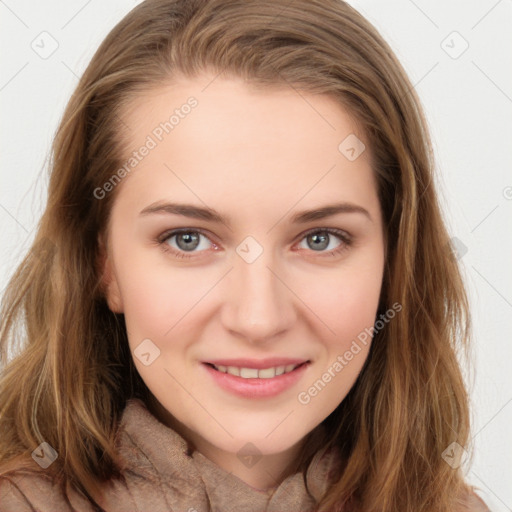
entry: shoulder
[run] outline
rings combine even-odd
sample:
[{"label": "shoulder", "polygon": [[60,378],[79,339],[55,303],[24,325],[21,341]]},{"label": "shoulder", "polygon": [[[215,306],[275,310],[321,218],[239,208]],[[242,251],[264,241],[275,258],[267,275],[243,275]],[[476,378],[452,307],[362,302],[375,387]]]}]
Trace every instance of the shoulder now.
[{"label": "shoulder", "polygon": [[14,472],[16,473],[0,476],[0,512],[54,512],[58,510],[60,512],[72,512],[77,509],[86,512],[92,511],[91,507],[87,503],[83,498],[77,495],[69,496],[65,496],[58,486],[54,485],[51,479],[42,474]]},{"label": "shoulder", "polygon": [[464,497],[459,503],[459,507],[457,508],[457,512],[491,512],[483,500],[473,491],[467,493]]},{"label": "shoulder", "polygon": [[18,512],[33,511],[34,509],[28,498],[27,498],[19,487],[8,477],[0,477],[0,512]]},{"label": "shoulder", "polygon": [[[7,476],[0,476],[0,512],[18,512],[33,511],[40,508],[44,510],[43,496],[48,495],[48,484],[45,479],[34,475],[29,476],[14,473]],[[42,498],[33,498],[38,495]]]}]

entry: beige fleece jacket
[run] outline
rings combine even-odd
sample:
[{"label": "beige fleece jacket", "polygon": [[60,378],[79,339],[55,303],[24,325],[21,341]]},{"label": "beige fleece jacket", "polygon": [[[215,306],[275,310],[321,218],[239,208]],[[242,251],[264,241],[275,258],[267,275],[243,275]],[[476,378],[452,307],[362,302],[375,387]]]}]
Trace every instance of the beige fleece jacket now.
[{"label": "beige fleece jacket", "polygon": [[[329,474],[338,462],[331,452],[321,457],[319,452],[313,459],[304,477],[300,472],[290,475],[279,485],[267,491],[255,489],[232,474],[222,469],[196,450],[189,456],[187,441],[153,416],[141,400],[133,399],[128,401],[121,420],[118,435],[118,448],[124,462],[123,474],[127,483],[112,479],[105,487],[104,499],[100,506],[107,512],[311,512],[327,488]],[[44,474],[40,476],[17,474],[0,479],[0,512],[95,512],[95,508],[78,493],[71,490],[68,501]],[[460,511],[489,512],[489,510],[474,494]]]}]

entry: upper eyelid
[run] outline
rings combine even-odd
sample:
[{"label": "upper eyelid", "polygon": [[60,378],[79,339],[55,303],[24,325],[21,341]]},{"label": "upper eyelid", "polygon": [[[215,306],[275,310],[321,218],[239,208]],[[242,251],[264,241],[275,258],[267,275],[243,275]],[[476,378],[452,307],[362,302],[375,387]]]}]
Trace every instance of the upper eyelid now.
[{"label": "upper eyelid", "polygon": [[199,233],[209,239],[213,242],[212,237],[213,236],[208,233],[209,232],[199,228],[174,228],[176,229],[171,229],[163,232],[157,239],[162,242],[182,233]]},{"label": "upper eyelid", "polygon": [[[353,235],[347,231],[340,228],[318,227],[311,228],[301,233],[297,236],[299,241],[305,237],[312,233],[321,232],[325,231],[332,235],[339,237],[344,242],[343,237],[344,237],[352,241]],[[194,233],[196,232],[203,235],[216,245],[216,242],[210,238],[212,238],[208,231],[201,228],[191,228],[186,227],[182,228],[175,228],[164,232],[158,239],[163,242],[181,233],[185,233],[189,232]]]}]

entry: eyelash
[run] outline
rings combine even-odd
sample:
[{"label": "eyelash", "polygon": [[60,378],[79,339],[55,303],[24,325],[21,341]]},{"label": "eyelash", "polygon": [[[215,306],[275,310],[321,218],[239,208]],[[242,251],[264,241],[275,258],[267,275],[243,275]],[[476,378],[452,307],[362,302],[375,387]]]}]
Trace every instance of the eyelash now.
[{"label": "eyelash", "polygon": [[[179,251],[169,246],[167,241],[174,236],[184,233],[197,233],[204,236],[213,243],[205,232],[200,229],[182,228],[165,232],[154,240],[157,242],[164,252],[169,253],[176,257],[185,259],[194,258],[193,254],[195,251],[188,253],[185,251]],[[309,235],[320,233],[327,233],[331,235],[334,235],[340,239],[342,243],[338,248],[327,252],[317,252],[322,257],[337,256],[347,250],[352,244],[352,237],[344,231],[334,228],[315,228],[308,231],[302,235],[301,241]]]}]

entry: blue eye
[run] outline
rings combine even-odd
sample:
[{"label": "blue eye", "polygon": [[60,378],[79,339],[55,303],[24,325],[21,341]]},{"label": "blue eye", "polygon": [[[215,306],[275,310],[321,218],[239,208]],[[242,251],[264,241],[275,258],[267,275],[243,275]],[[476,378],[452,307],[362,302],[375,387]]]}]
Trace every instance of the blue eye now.
[{"label": "blue eye", "polygon": [[[313,252],[317,252],[321,251],[321,255],[335,256],[348,248],[352,241],[350,236],[343,231],[331,228],[327,228],[323,229],[315,229],[305,234],[303,239],[305,239],[307,243],[311,243],[314,248]],[[342,242],[337,246],[329,251],[325,251],[331,244],[333,237],[338,238]]]},{"label": "blue eye", "polygon": [[[194,253],[203,252],[208,248],[209,242],[213,247],[217,247],[203,231],[198,229],[182,228],[163,233],[156,241],[157,241],[164,251],[171,253],[174,256],[180,258],[194,258]],[[301,241],[306,239],[306,243],[313,247],[310,252],[317,253],[321,256],[335,256],[340,254],[349,248],[352,242],[352,237],[344,231],[333,228],[315,228],[302,235]],[[333,249],[325,251],[331,244],[333,237],[338,239],[342,242]],[[203,250],[201,250],[201,238],[207,239],[208,243],[203,244]],[[169,242],[174,239],[173,244]],[[300,250],[309,250],[303,248]]]},{"label": "blue eye", "polygon": [[[201,252],[194,249],[201,245],[201,236],[209,240],[209,239],[202,231],[189,229],[181,229],[179,230],[174,230],[163,235],[163,238],[160,238],[159,241],[165,251],[169,251],[176,256],[180,258],[185,258],[192,257],[187,254],[187,252]],[[168,242],[174,238],[176,247],[171,246]]]}]

